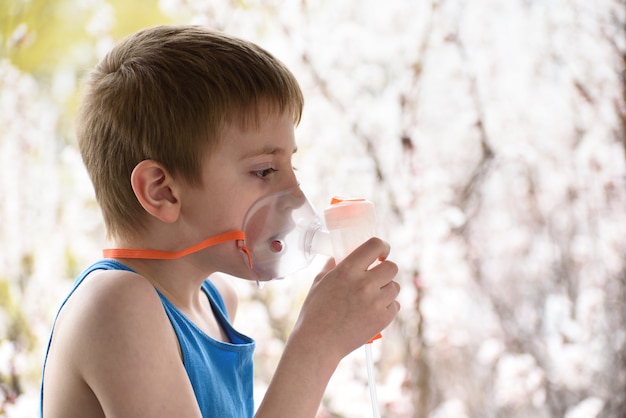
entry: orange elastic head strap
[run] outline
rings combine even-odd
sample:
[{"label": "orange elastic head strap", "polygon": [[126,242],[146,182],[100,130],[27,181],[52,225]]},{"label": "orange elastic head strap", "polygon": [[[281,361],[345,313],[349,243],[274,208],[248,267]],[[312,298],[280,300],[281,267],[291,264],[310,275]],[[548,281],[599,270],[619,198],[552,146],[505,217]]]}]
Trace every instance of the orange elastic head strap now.
[{"label": "orange elastic head strap", "polygon": [[245,235],[243,231],[231,231],[211,237],[197,244],[180,251],[165,251],[149,249],[116,248],[103,250],[104,258],[150,259],[161,260],[170,260],[180,258],[218,244],[230,241],[238,241],[238,246],[247,256],[251,268],[251,260],[249,250],[242,244],[245,239]]}]

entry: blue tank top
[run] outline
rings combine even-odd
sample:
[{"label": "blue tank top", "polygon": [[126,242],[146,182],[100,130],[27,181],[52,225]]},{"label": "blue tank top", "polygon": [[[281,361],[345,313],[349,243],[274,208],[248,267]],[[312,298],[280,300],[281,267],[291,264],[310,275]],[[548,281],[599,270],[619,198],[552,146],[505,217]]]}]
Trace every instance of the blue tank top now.
[{"label": "blue tank top", "polygon": [[[176,333],[181,350],[183,363],[193,388],[203,418],[220,417],[247,418],[252,417],[254,412],[253,389],[253,353],[255,346],[254,340],[236,331],[229,322],[223,299],[213,284],[207,280],[202,284],[202,289],[209,299],[215,316],[231,342],[227,343],[216,340],[208,336],[157,290],[166,313]],[[62,304],[59,312],[71,295],[90,273],[96,270],[119,270],[134,271],[128,267],[114,260],[100,260],[89,267],[77,278],[73,288]],[[43,417],[43,377],[40,395],[40,416]],[[51,336],[46,353],[46,359],[50,348]],[[45,373],[45,359],[43,372]]]}]

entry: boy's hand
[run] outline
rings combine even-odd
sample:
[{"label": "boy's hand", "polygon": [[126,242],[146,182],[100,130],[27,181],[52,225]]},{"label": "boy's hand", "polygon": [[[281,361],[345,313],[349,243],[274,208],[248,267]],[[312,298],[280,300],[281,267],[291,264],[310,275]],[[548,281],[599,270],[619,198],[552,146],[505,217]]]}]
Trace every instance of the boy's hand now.
[{"label": "boy's hand", "polygon": [[[341,359],[354,350],[367,342],[394,319],[400,307],[396,300],[400,287],[393,279],[399,271],[395,263],[386,260],[390,249],[388,244],[377,238],[372,238],[359,247],[335,267],[333,261],[329,262],[323,272],[317,276],[302,307],[298,321],[287,343],[273,379],[255,417],[314,417],[328,382]],[[371,264],[381,262],[370,269]]]},{"label": "boy's hand", "polygon": [[[334,261],[327,265],[323,272],[318,275],[304,303],[296,328],[301,332],[300,337],[306,335],[312,338],[312,343],[334,353],[339,360],[352,351],[367,342],[389,324],[396,316],[400,307],[399,303],[395,300],[400,290],[399,284],[393,280],[398,271],[397,265],[386,259],[391,249],[387,243],[377,238],[372,238],[356,249],[333,269]],[[381,262],[369,269],[371,265],[377,261]]]}]

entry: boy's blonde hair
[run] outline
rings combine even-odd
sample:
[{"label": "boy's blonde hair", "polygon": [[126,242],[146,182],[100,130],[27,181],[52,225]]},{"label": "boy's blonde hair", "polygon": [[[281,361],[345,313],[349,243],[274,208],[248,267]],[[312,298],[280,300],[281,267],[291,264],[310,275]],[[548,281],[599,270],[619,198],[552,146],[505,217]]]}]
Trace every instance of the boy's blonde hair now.
[{"label": "boy's blonde hair", "polygon": [[196,26],[160,26],[140,31],[126,38],[109,53],[90,75],[77,120],[77,133],[80,150],[95,189],[109,235],[128,238],[140,232],[144,226],[145,214],[131,187],[130,178],[134,167],[143,160],[150,159],[160,162],[173,175],[178,175],[192,184],[201,185],[201,158],[216,145],[222,129],[229,123],[241,123],[243,128],[254,127],[265,114],[264,107],[270,106],[270,111],[291,112],[295,126],[299,123],[303,106],[303,95],[295,78],[283,64],[263,49],[253,44],[219,32]]}]

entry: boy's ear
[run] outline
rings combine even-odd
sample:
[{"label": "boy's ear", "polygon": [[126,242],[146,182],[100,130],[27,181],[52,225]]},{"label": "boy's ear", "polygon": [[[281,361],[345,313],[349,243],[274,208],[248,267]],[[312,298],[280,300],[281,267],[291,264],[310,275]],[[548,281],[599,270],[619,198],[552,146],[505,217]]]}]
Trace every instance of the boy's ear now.
[{"label": "boy's ear", "polygon": [[180,212],[180,204],[178,196],[177,185],[170,173],[159,162],[152,160],[143,160],[134,169],[131,175],[131,182],[132,188],[138,200],[144,209],[153,216],[166,223],[173,223],[178,219]]}]

